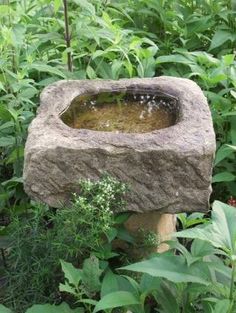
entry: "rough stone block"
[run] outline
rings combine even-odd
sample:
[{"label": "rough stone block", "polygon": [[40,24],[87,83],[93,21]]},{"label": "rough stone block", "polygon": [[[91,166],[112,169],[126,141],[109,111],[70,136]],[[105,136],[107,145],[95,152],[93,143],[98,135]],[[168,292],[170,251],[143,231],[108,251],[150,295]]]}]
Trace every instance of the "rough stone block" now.
[{"label": "rough stone block", "polygon": [[[69,199],[72,192],[78,191],[78,181],[83,178],[98,179],[103,172],[107,172],[124,182],[128,183],[131,190],[127,195],[128,209],[132,211],[145,212],[156,210],[162,213],[172,213],[192,211],[207,211],[211,189],[211,181],[212,165],[215,149],[215,140],[210,111],[205,97],[199,87],[192,80],[170,77],[157,77],[159,78],[129,79],[114,81],[97,80],[91,81],[84,80],[78,81],[60,81],[45,88],[41,95],[41,103],[36,116],[30,127],[25,152],[24,179],[25,191],[34,199],[48,204],[53,207],[61,207]],[[170,127],[145,133],[120,133],[71,128],[62,122],[60,116],[68,107],[73,99],[82,94],[96,93],[119,90],[123,91],[128,90],[143,91],[167,94],[177,99],[179,109],[177,123]]]}]

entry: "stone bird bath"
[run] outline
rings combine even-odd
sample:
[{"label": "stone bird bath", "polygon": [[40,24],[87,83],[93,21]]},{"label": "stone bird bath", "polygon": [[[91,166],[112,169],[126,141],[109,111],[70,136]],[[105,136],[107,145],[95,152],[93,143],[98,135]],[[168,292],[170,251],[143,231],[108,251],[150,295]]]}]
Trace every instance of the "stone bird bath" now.
[{"label": "stone bird bath", "polygon": [[[78,191],[78,181],[83,178],[98,179],[102,173],[106,172],[129,184],[131,190],[127,196],[129,210],[137,212],[128,222],[127,227],[134,231],[140,226],[160,233],[164,240],[166,235],[175,229],[174,214],[180,212],[207,211],[211,187],[212,162],[215,150],[215,140],[210,111],[206,100],[200,88],[191,80],[171,77],[158,77],[141,79],[126,79],[118,81],[102,80],[60,81],[49,86],[42,92],[37,115],[30,126],[25,152],[24,177],[24,187],[29,196],[38,201],[44,202],[53,207],[61,207],[67,202],[73,192]],[[156,124],[156,114],[160,108],[162,115]],[[113,106],[109,114],[106,110],[107,101]],[[132,119],[133,110],[137,110],[136,117]],[[88,120],[91,113],[96,122]],[[76,121],[77,116],[82,118]]]}]

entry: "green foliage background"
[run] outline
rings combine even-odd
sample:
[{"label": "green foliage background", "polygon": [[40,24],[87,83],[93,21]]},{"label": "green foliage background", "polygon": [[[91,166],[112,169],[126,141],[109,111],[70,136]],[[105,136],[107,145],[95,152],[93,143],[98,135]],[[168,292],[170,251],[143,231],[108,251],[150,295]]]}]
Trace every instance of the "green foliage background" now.
[{"label": "green foliage background", "polygon": [[[191,0],[118,0],[68,0],[68,13],[71,48],[66,48],[63,4],[62,0],[0,0],[0,9],[0,154],[0,210],[8,209],[23,210],[29,206],[27,198],[23,191],[22,180],[22,171],[24,148],[28,125],[34,116],[38,103],[39,94],[43,87],[60,79],[92,79],[96,78],[115,79],[126,77],[149,77],[163,75],[168,75],[193,79],[202,87],[211,107],[216,132],[217,148],[214,177],[214,197],[226,200],[231,196],[236,196],[236,167],[234,154],[236,142],[236,112],[235,108],[236,88],[235,46],[236,40],[235,1]],[[73,63],[73,73],[67,70],[67,53],[72,53]]]},{"label": "green foliage background", "polygon": [[[197,82],[203,90],[210,104],[216,135],[217,145],[213,181],[213,199],[228,200],[230,196],[236,197],[236,68],[235,64],[236,30],[236,0],[67,0],[70,48],[66,46],[63,0],[0,0],[0,215],[10,210],[18,213],[30,209],[37,213],[23,190],[22,172],[23,168],[24,148],[28,126],[35,114],[39,103],[39,95],[42,89],[49,84],[61,79],[117,79],[127,77],[149,77],[166,75],[189,78]],[[106,272],[101,286],[96,285],[95,290],[86,290],[85,277],[81,278],[82,284],[78,290],[88,297],[101,287],[101,300],[97,303],[86,303],[89,308],[95,305],[95,313],[101,309],[109,310],[124,304],[131,307],[134,312],[147,309],[145,300],[149,295],[142,293],[149,287],[158,290],[158,294],[149,289],[150,293],[165,312],[194,312],[197,308],[206,312],[235,312],[234,300],[235,296],[235,252],[234,211],[220,203],[216,203],[212,222],[208,225],[208,221],[194,231],[187,229],[204,217],[199,217],[197,221],[182,214],[181,220],[187,230],[177,236],[184,237],[185,243],[189,244],[188,238],[195,239],[189,251],[180,244],[174,245],[173,250],[179,250],[179,255],[165,256],[134,264],[126,269],[145,273],[139,285],[130,277]],[[27,235],[27,223],[20,227],[19,242],[25,242],[24,249],[33,250],[48,231],[34,217],[35,229],[42,230],[34,243]],[[109,243],[108,250],[102,248],[96,252],[96,257],[103,261],[113,256],[111,241],[120,233],[113,229],[107,236]],[[28,266],[28,254],[34,257],[35,265],[40,264],[39,274],[48,275],[40,270],[48,263],[39,264],[45,241],[41,244],[36,255],[28,252],[23,255],[17,252],[16,256]],[[161,265],[166,266],[167,260],[171,262],[172,273],[167,273],[163,281],[156,269]],[[54,311],[60,308],[53,305],[39,306],[28,312],[39,312],[46,309]],[[60,223],[69,218],[62,210],[57,229],[61,231],[59,238],[63,238]],[[192,266],[201,268],[189,279],[188,268]],[[90,263],[100,276],[100,269],[94,260],[83,265],[88,268]],[[73,71],[68,71],[68,54],[72,55]],[[154,262],[154,273],[152,278],[148,270],[150,260]],[[75,312],[64,303],[60,305],[62,311]],[[195,284],[205,284],[204,278],[210,283],[210,287],[201,286],[200,291]],[[177,284],[180,268],[183,268],[181,282]],[[93,220],[91,235],[98,233],[99,229],[95,229]],[[72,242],[71,251],[77,251],[78,247]],[[10,312],[0,305],[0,312]],[[87,213],[90,202],[84,204]],[[5,228],[0,228],[0,235],[4,234]],[[56,257],[56,263],[61,255],[60,250]],[[211,271],[204,271],[207,266],[211,267]],[[26,276],[21,265],[22,277]],[[115,292],[114,296],[109,296],[110,291]],[[228,223],[218,223],[219,219]],[[66,231],[74,231],[70,226]],[[66,284],[59,288],[69,288]],[[30,272],[26,267],[26,272],[29,276]],[[78,308],[77,312],[85,312]]]}]

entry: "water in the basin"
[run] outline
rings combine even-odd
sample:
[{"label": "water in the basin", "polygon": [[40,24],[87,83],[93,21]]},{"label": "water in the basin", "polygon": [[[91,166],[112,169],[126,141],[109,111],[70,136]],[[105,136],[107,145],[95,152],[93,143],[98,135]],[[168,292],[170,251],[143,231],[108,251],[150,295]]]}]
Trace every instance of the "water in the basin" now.
[{"label": "water in the basin", "polygon": [[70,107],[60,116],[64,123],[73,128],[88,129],[100,131],[135,133],[142,133],[168,127],[175,124],[177,115],[176,106],[176,100],[155,94],[139,93],[105,92],[94,95],[83,95],[78,97],[72,102]]}]

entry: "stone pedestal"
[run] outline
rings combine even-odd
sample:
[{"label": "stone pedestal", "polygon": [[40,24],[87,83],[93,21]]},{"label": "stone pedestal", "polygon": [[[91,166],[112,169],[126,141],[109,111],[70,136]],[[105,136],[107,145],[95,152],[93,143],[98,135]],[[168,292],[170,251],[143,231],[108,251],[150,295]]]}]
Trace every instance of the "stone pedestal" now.
[{"label": "stone pedestal", "polygon": [[160,239],[161,244],[157,248],[157,252],[163,252],[168,250],[168,245],[164,241],[171,239],[171,234],[176,231],[176,215],[172,214],[162,214],[155,212],[133,214],[126,223],[125,225],[128,231],[132,234],[137,234],[140,229],[142,229],[147,232],[150,231],[156,234]]}]

